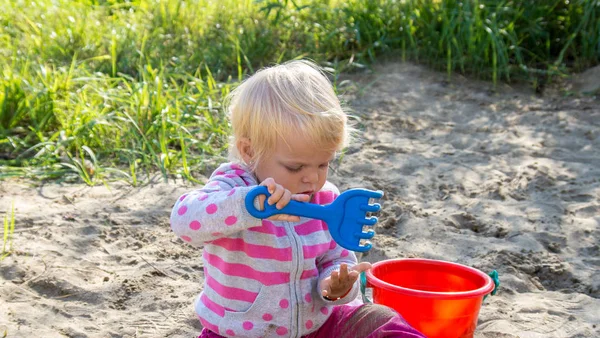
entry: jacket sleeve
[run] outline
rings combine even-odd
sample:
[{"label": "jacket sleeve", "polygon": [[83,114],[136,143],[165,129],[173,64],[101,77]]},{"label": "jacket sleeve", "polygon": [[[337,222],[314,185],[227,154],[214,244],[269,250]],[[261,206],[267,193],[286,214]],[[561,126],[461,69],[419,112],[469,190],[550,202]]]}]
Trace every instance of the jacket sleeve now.
[{"label": "jacket sleeve", "polygon": [[252,174],[242,166],[235,164],[223,164],[211,176],[206,185],[202,188],[182,195],[177,201],[172,210],[170,218],[171,227],[177,236],[193,246],[201,246],[208,242],[224,237],[230,236],[238,232],[252,227],[261,225],[261,220],[250,215],[246,210],[244,200],[247,194],[257,183]]},{"label": "jacket sleeve", "polygon": [[[332,239],[331,249],[318,258],[317,265],[319,272],[319,277],[317,287],[320,288],[321,282],[326,278],[330,276],[333,271],[339,271],[341,264],[344,263],[350,268],[357,264],[357,259],[353,251],[348,250],[342,247]],[[348,294],[342,298],[336,301],[330,301],[325,299],[326,301],[336,305],[349,303],[350,302],[357,298],[360,287],[360,277],[355,283]],[[327,183],[322,190],[331,191],[335,199],[340,193],[337,187],[328,182]],[[319,289],[318,294],[322,296]]]}]

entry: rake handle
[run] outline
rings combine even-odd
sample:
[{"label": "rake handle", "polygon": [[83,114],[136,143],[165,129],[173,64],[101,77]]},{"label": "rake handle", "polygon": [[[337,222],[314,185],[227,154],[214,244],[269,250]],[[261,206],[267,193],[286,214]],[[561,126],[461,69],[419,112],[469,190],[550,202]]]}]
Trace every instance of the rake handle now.
[{"label": "rake handle", "polygon": [[[310,218],[322,220],[327,222],[327,213],[330,212],[329,207],[311,203],[292,200],[282,209],[277,209],[276,204],[270,205],[266,202],[271,195],[266,186],[258,186],[249,191],[245,198],[245,205],[248,212],[253,216],[260,219],[265,219],[274,215],[281,214],[285,214]],[[261,211],[256,208],[254,202],[259,195],[266,195],[264,203],[264,209]]]}]

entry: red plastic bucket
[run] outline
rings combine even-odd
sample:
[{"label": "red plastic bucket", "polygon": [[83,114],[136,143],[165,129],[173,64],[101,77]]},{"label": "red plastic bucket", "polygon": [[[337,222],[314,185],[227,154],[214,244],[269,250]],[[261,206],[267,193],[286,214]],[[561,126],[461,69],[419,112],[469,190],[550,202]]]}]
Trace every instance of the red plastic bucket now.
[{"label": "red plastic bucket", "polygon": [[366,287],[372,288],[373,303],[389,306],[399,312],[407,322],[430,338],[473,337],[479,312],[484,296],[490,293],[494,290],[495,285],[490,276],[476,269],[459,264],[444,261],[423,259],[396,259],[382,261],[373,264],[371,269],[366,272]]}]

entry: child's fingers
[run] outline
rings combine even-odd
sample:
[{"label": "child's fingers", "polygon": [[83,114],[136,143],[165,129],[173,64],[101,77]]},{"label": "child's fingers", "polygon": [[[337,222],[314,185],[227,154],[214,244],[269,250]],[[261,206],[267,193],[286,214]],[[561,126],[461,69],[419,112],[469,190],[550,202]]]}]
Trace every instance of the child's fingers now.
[{"label": "child's fingers", "polygon": [[359,276],[359,274],[355,271],[350,271],[341,281],[341,285],[342,285],[344,289],[346,289],[350,287],[355,283]]},{"label": "child's fingers", "polygon": [[[270,197],[269,197],[267,202],[271,205],[278,203],[283,196],[286,190],[281,185],[277,184],[275,184],[274,191],[272,192]],[[282,208],[277,208],[280,209]]]},{"label": "child's fingers", "polygon": [[330,282],[331,289],[336,289],[339,285],[340,284],[339,273],[338,271],[333,271],[330,276],[331,284]]},{"label": "child's fingers", "polygon": [[262,186],[266,186],[270,194],[273,194],[275,190],[276,187],[276,183],[274,179],[269,177],[270,178],[266,178],[260,185]]},{"label": "child's fingers", "polygon": [[[359,272],[354,269],[356,267],[348,268],[348,265],[343,263],[340,267],[339,271],[333,271],[329,278],[325,279],[321,286],[321,290],[322,295],[332,298],[335,298],[347,293],[353,286],[359,276]],[[370,264],[366,261],[364,265],[357,264],[356,269],[360,270],[370,268]]]},{"label": "child's fingers", "polygon": [[336,288],[334,285],[333,274],[328,278],[327,278],[322,282],[321,287],[321,292],[323,296],[329,296],[333,293],[334,293]]},{"label": "child's fingers", "polygon": [[300,217],[298,216],[289,215],[283,214],[278,214],[280,215],[275,215],[268,218],[269,220],[278,221],[298,222],[300,221]]},{"label": "child's fingers", "polygon": [[[276,188],[276,183],[273,178],[268,177],[260,183],[260,186],[264,186],[268,188],[267,189],[270,195],[271,195],[275,192]],[[266,195],[259,195],[258,198],[259,204],[259,208],[257,209],[261,211],[264,210],[264,204],[266,197]]]},{"label": "child's fingers", "polygon": [[[277,204],[276,206],[279,210],[289,204],[290,200],[294,200],[302,202],[307,202],[310,200],[310,196],[305,194],[292,194],[287,189],[284,194]],[[301,217],[293,215],[281,214],[282,215],[277,215],[269,219],[280,221],[299,222]]]},{"label": "child's fingers", "polygon": [[266,199],[266,196],[264,195],[260,195],[256,198],[258,198],[258,210],[263,211],[264,209],[264,203]]},{"label": "child's fingers", "polygon": [[293,194],[291,198],[293,200],[303,202],[309,202],[310,200],[310,195],[304,194]]},{"label": "child's fingers", "polygon": [[361,262],[361,263],[354,265],[351,269],[351,271],[355,271],[359,273],[371,269],[371,263],[367,262]]},{"label": "child's fingers", "polygon": [[347,280],[348,276],[348,269],[347,264],[342,263],[340,267],[340,271],[339,275],[340,280],[343,281]]},{"label": "child's fingers", "polygon": [[281,209],[283,208],[290,202],[291,198],[292,195],[290,191],[286,189],[284,189],[281,197],[277,202],[276,207],[277,209]]}]

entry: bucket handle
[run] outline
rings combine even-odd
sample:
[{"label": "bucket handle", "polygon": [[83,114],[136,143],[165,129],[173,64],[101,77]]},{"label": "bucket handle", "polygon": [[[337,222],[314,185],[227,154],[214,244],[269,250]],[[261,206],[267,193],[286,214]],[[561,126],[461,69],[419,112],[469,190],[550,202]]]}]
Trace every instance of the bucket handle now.
[{"label": "bucket handle", "polygon": [[[368,284],[365,271],[360,273],[360,290],[362,295],[362,299],[364,303],[373,303],[366,295],[366,288],[368,287],[367,283]],[[497,271],[498,270],[494,270],[488,274],[494,282],[494,288],[491,293],[484,296],[483,301],[490,295],[494,296],[497,292],[500,285],[499,275]]]},{"label": "bucket handle", "polygon": [[364,271],[360,273],[360,290],[362,295],[362,299],[365,304],[372,303],[372,302],[366,295],[366,289],[368,282],[367,283],[366,272]]},{"label": "bucket handle", "polygon": [[494,283],[494,288],[490,294],[484,296],[483,301],[490,295],[494,296],[497,292],[500,285],[499,275],[497,271],[498,270],[494,270],[488,274],[490,276]]}]

